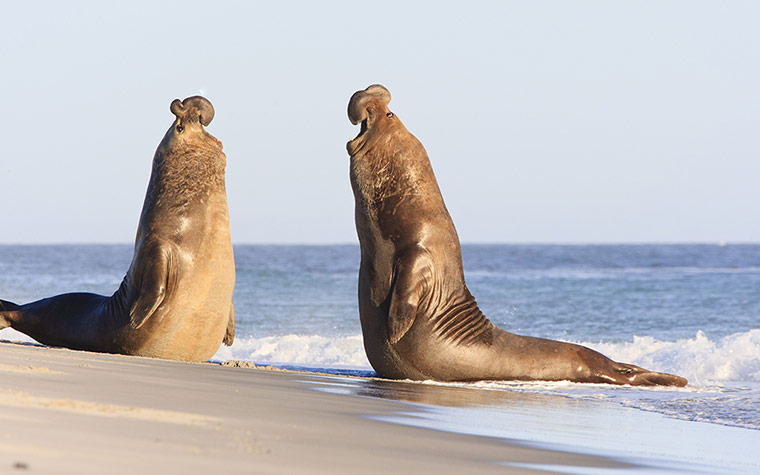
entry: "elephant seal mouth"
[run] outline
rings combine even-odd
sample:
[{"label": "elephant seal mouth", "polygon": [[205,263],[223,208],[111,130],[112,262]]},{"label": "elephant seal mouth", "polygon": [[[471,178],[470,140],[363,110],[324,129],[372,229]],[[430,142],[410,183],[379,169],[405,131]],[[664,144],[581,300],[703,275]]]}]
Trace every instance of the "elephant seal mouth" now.
[{"label": "elephant seal mouth", "polygon": [[368,119],[361,121],[360,130],[356,137],[348,140],[347,146],[347,150],[350,156],[354,155],[361,149],[364,144],[366,138],[365,133],[369,130]]},{"label": "elephant seal mouth", "polygon": [[361,124],[361,128],[358,135],[347,143],[347,150],[350,156],[354,156],[363,147],[366,142],[367,132],[371,130],[379,114],[387,110],[387,106],[391,99],[390,92],[383,86],[379,84],[374,84],[363,90],[358,91],[353,94],[349,102],[347,111],[350,122],[354,125]]}]

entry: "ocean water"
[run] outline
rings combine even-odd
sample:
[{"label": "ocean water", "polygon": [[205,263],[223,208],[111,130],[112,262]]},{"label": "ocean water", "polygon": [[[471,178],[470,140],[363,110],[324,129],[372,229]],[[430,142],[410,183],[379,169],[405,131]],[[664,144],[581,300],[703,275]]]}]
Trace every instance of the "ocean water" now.
[{"label": "ocean water", "polygon": [[[687,388],[638,388],[568,383],[483,382],[448,386],[474,388],[512,394],[523,393],[608,404],[678,419],[760,431],[760,245],[463,245],[463,257],[466,279],[482,310],[494,323],[512,332],[585,344],[614,359],[684,376],[691,382]],[[335,374],[374,375],[363,351],[357,304],[358,245],[308,246],[236,245],[237,280],[235,294],[237,337],[232,347],[221,347],[214,361],[243,360],[289,368],[308,368]],[[69,291],[87,291],[110,295],[118,286],[133,256],[130,245],[0,246],[0,298],[21,303]],[[0,339],[30,341],[27,337],[9,329],[0,331]]]}]

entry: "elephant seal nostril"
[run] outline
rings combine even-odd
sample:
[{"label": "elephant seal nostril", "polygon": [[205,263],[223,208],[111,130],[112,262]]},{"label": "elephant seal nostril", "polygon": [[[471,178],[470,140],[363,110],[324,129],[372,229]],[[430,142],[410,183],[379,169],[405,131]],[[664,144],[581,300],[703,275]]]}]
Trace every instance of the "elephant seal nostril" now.
[{"label": "elephant seal nostril", "polygon": [[348,107],[348,115],[349,119],[353,125],[357,125],[368,117],[368,107],[373,104],[380,107],[387,106],[391,99],[391,94],[383,85],[376,84],[368,87],[362,91],[358,91],[351,96]]},{"label": "elephant seal nostril", "polygon": [[204,126],[208,126],[212,121],[215,114],[213,106],[207,99],[201,96],[191,96],[182,101],[175,99],[170,106],[170,111],[178,118],[187,123],[198,121]]}]

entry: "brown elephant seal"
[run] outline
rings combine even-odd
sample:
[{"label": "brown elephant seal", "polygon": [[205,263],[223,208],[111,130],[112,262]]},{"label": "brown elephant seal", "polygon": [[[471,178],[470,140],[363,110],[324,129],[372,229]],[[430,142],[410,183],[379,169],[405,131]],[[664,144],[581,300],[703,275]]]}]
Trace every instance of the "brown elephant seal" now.
[{"label": "brown elephant seal", "polygon": [[490,380],[568,380],[576,382],[684,386],[688,381],[677,376],[649,371],[633,365],[618,363],[593,350],[574,344],[512,334],[493,325],[482,313],[465,284],[458,235],[443,200],[425,149],[388,108],[391,93],[381,85],[373,85],[352,95],[348,108],[349,119],[355,125],[361,123],[361,132],[346,145],[351,158],[350,175],[355,198],[355,219],[361,250],[359,282],[359,308],[366,355],[380,377],[399,379],[457,381]]},{"label": "brown elephant seal", "polygon": [[234,311],[232,301],[235,273],[225,187],[226,158],[220,142],[203,129],[214,118],[214,108],[206,98],[197,96],[171,102],[170,110],[177,117],[158,147],[153,160],[152,171],[138,227],[132,263],[118,290],[110,297],[87,293],[69,293],[22,305],[0,300],[0,328],[10,326],[44,344],[84,350],[190,361],[206,361],[216,352],[222,342],[230,346],[234,337]]}]

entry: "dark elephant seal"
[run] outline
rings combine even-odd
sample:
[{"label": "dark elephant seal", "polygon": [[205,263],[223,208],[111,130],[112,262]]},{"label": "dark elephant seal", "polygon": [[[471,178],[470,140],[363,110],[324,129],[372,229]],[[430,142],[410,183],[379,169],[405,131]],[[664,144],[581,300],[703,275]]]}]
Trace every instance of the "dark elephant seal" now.
[{"label": "dark elephant seal", "polygon": [[214,118],[214,108],[206,98],[197,96],[171,102],[170,110],[177,117],[158,147],[154,157],[151,176],[138,227],[132,263],[118,290],[110,297],[87,293],[69,293],[22,305],[0,300],[0,328],[10,326],[44,344],[84,350],[190,361],[205,361],[215,353],[222,342],[230,346],[234,337],[234,311],[232,301],[235,273],[224,178],[226,159],[219,141],[203,129]]},{"label": "dark elephant seal", "polygon": [[425,149],[388,108],[391,93],[381,85],[374,85],[351,96],[348,108],[349,119],[355,125],[361,123],[361,132],[346,145],[351,158],[350,173],[355,199],[355,219],[361,250],[359,282],[359,306],[365,349],[370,363],[381,377],[397,379],[460,381],[487,380],[568,380],[577,382],[684,386],[688,381],[677,376],[649,371],[633,365],[614,362],[596,351],[574,344],[512,334],[496,327],[482,314],[464,281],[459,240],[453,223],[444,203]]}]

